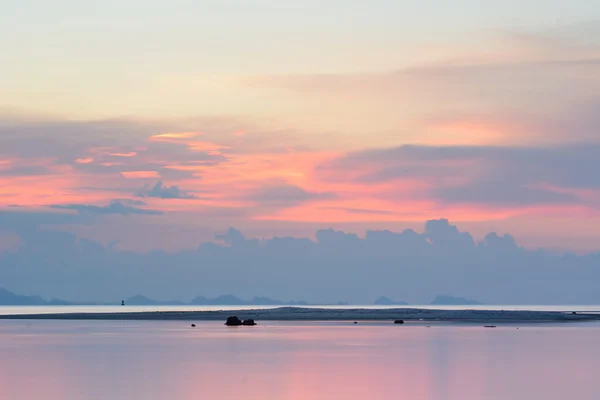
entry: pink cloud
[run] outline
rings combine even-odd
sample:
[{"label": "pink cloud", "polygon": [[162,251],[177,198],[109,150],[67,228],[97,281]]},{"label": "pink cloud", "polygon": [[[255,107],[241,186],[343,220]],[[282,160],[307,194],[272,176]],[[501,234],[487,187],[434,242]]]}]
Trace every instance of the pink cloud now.
[{"label": "pink cloud", "polygon": [[155,171],[127,171],[125,172],[121,172],[122,176],[128,179],[139,179],[160,178],[159,172]]}]

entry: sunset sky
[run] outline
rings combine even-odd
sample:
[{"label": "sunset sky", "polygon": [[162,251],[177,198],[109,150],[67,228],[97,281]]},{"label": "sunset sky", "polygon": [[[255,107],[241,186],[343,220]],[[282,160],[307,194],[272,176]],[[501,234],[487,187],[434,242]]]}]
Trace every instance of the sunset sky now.
[{"label": "sunset sky", "polygon": [[538,1],[414,0],[246,0],[103,0],[2,0],[0,8],[0,251],[16,244],[18,230],[28,225],[68,231],[126,250],[189,249],[234,225],[251,237],[312,236],[316,228],[337,228],[362,235],[367,228],[401,230],[410,226],[421,232],[425,220],[444,217],[478,237],[492,231],[512,233],[523,246],[589,252],[600,248],[600,2],[553,0]]}]

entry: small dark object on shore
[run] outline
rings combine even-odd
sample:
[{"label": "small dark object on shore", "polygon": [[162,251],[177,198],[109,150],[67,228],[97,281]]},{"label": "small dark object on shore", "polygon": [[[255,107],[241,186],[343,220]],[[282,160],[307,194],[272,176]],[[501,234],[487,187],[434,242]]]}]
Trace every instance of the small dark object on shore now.
[{"label": "small dark object on shore", "polygon": [[257,325],[253,319],[247,319],[242,322],[242,325],[247,326],[253,326]]},{"label": "small dark object on shore", "polygon": [[125,304],[124,300],[122,300],[121,305],[122,306],[126,305]]},{"label": "small dark object on shore", "polygon": [[576,312],[572,312],[572,315],[577,315],[577,313]]},{"label": "small dark object on shore", "polygon": [[485,328],[496,328],[496,326],[490,325],[486,326],[483,327]]},{"label": "small dark object on shore", "polygon": [[357,324],[357,321],[355,321],[354,324]]},{"label": "small dark object on shore", "polygon": [[191,324],[191,327],[196,327],[196,325],[195,324]]},{"label": "small dark object on shore", "polygon": [[404,321],[402,320],[396,320],[395,319],[394,324],[404,324]]},{"label": "small dark object on shore", "polygon": [[241,326],[243,322],[237,317],[235,316],[231,316],[227,318],[225,325],[230,326]]}]

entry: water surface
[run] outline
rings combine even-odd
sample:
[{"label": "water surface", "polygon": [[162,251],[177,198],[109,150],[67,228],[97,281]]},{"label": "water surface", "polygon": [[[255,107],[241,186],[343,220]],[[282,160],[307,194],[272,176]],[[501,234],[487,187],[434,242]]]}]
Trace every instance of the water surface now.
[{"label": "water surface", "polygon": [[414,400],[598,399],[597,372],[600,366],[600,322],[559,324],[502,325],[489,330],[478,325],[441,323],[428,327],[422,323],[410,323],[400,326],[386,322],[332,323],[270,322],[254,327],[225,327],[221,322],[198,322],[193,329],[189,323],[169,321],[77,321],[0,320],[0,399],[231,399],[238,398],[262,400],[277,399],[383,399],[402,398]]}]

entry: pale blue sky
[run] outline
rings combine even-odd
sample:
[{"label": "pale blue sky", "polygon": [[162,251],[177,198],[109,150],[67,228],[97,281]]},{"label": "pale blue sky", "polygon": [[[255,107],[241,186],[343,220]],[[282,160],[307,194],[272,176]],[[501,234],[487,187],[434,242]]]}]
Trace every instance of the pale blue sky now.
[{"label": "pale blue sky", "polygon": [[[265,0],[245,1],[221,0],[205,1],[111,0],[99,1],[63,0],[49,1],[5,0],[0,3],[0,29],[3,52],[2,60],[10,72],[17,73],[30,62],[45,62],[49,68],[67,67],[70,63],[97,68],[115,67],[120,63],[152,64],[157,68],[190,68],[211,73],[294,72],[337,72],[354,68],[345,64],[346,57],[327,57],[327,51],[333,49],[342,53],[349,50],[368,55],[372,49],[394,45],[400,50],[420,43],[477,41],[479,35],[485,35],[496,30],[546,29],[554,25],[560,26],[582,21],[600,13],[600,3],[595,1],[475,1],[471,0],[439,1],[394,1],[390,0],[362,1],[354,0],[300,1]],[[356,68],[370,66],[368,61],[356,56]]]},{"label": "pale blue sky", "polygon": [[[403,1],[313,0],[295,1],[273,0],[236,1],[232,0],[111,0],[99,1],[65,0],[5,0],[0,3],[0,62],[2,69],[0,76],[0,107],[59,114],[63,116],[163,115],[192,114],[198,109],[217,114],[241,114],[247,110],[235,102],[232,91],[243,105],[250,99],[260,98],[262,102],[282,103],[263,92],[250,91],[244,94],[231,80],[255,75],[335,73],[386,71],[426,62],[464,57],[473,51],[484,53],[513,32],[537,34],[578,24],[600,14],[600,2],[552,0],[540,1]],[[210,97],[211,101],[200,102],[193,107],[185,104],[191,101],[198,102],[198,97]]]}]

